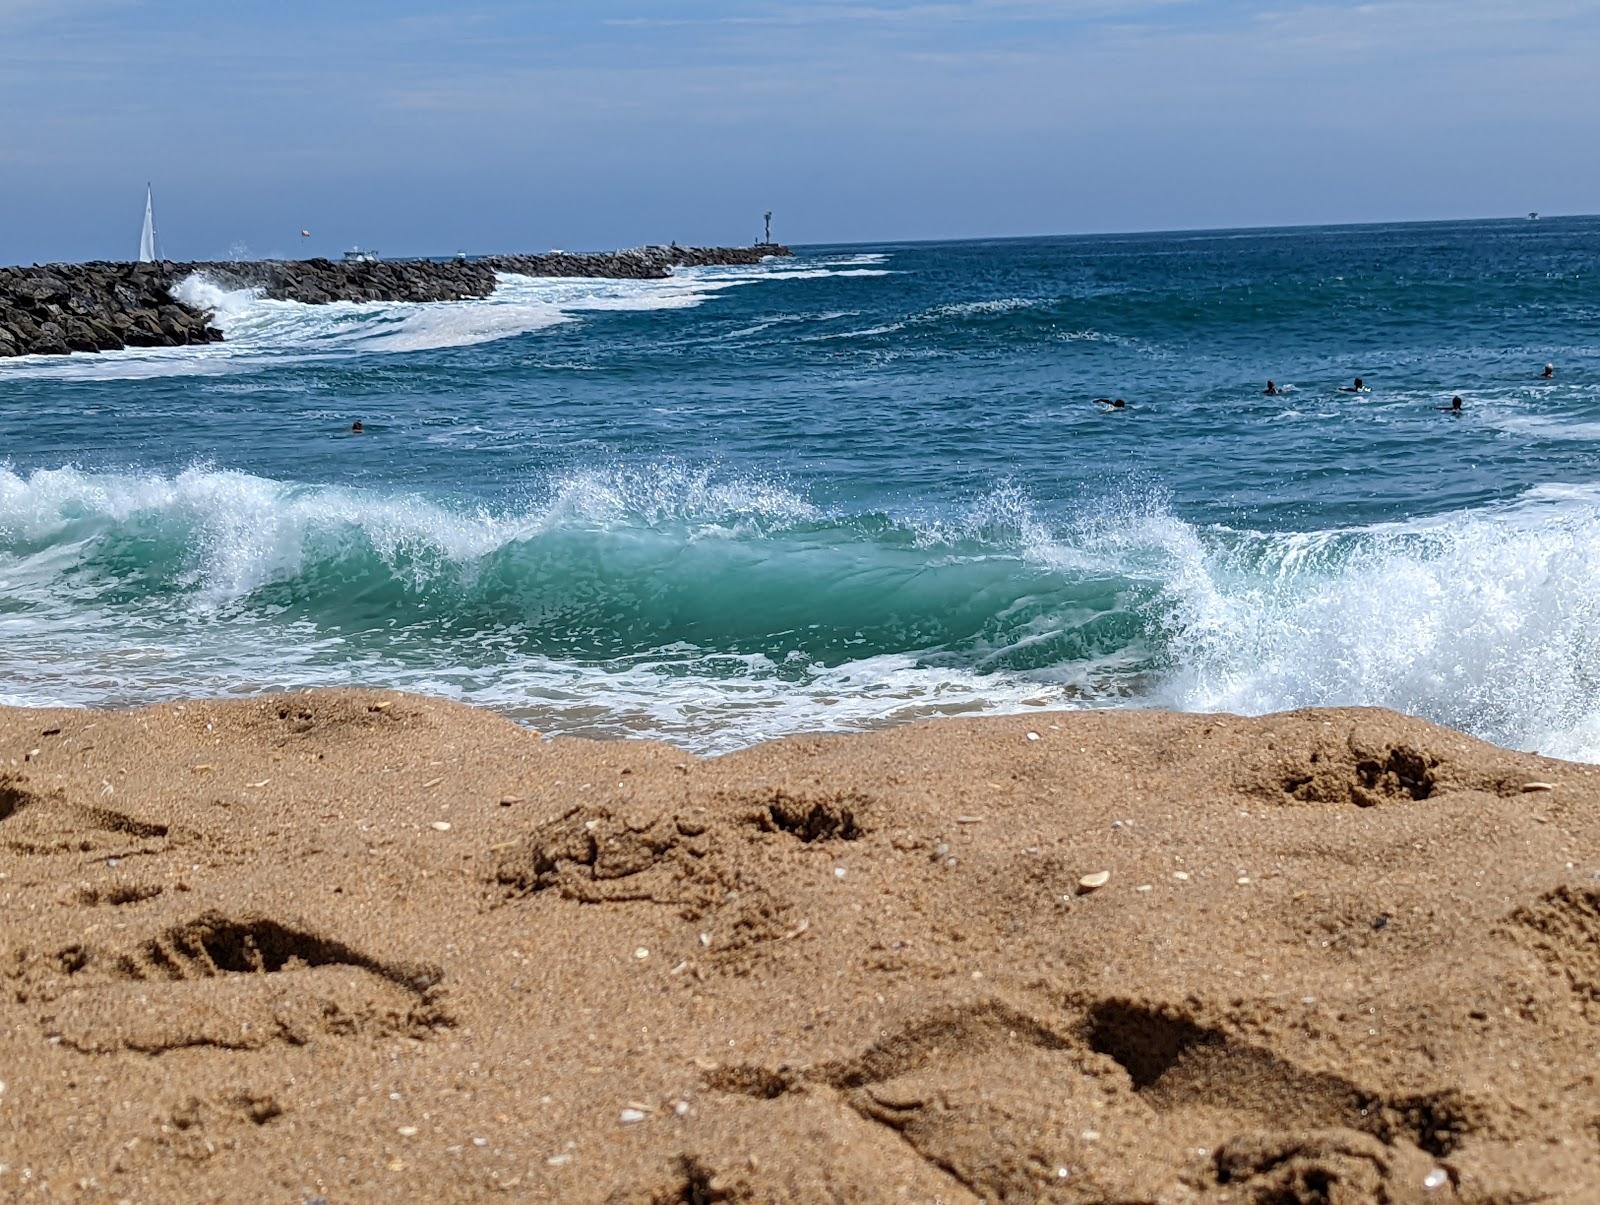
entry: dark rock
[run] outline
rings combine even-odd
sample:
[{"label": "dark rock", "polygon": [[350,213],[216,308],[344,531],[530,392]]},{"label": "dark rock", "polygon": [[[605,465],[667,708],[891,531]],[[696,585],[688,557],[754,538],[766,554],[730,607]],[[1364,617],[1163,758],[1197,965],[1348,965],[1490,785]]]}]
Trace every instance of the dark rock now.
[{"label": "dark rock", "polygon": [[71,317],[64,322],[65,341],[70,351],[85,352],[99,352],[100,345],[94,331],[84,321]]},{"label": "dark rock", "polygon": [[29,351],[35,354],[66,354],[71,350],[66,340],[65,333],[59,325],[51,320],[40,325],[38,335],[33,341]]}]

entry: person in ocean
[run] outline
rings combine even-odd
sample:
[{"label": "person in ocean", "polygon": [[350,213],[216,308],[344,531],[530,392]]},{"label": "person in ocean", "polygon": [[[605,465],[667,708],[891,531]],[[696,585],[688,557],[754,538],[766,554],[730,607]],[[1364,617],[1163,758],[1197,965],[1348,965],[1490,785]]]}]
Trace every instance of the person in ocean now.
[{"label": "person in ocean", "polygon": [[1340,392],[1355,393],[1370,392],[1370,388],[1366,387],[1362,378],[1356,377],[1352,386],[1344,386],[1340,387]]},{"label": "person in ocean", "polygon": [[1463,399],[1458,395],[1452,397],[1450,406],[1446,407],[1436,407],[1438,410],[1455,414],[1462,414],[1464,406]]},{"label": "person in ocean", "polygon": [[1269,379],[1266,384],[1264,394],[1268,396],[1275,396],[1279,395],[1280,391],[1278,387],[1273,380]]},{"label": "person in ocean", "polygon": [[361,420],[354,420],[350,429],[351,433],[359,434],[364,432],[364,426]]},{"label": "person in ocean", "polygon": [[1119,398],[1114,400],[1106,398],[1097,398],[1095,403],[1111,409],[1123,409],[1127,407],[1124,399]]},{"label": "person in ocean", "polygon": [[1555,375],[1555,368],[1553,363],[1547,362],[1540,377],[1545,380],[1552,380]]}]

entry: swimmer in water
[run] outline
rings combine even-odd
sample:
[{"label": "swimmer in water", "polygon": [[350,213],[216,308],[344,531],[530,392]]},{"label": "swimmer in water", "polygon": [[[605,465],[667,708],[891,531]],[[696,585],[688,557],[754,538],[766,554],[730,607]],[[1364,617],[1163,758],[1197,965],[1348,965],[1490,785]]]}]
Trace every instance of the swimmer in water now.
[{"label": "swimmer in water", "polygon": [[1541,379],[1548,380],[1552,380],[1555,375],[1555,368],[1553,363],[1547,363],[1544,367],[1541,375]]},{"label": "swimmer in water", "polygon": [[359,434],[364,432],[364,424],[359,420],[355,420],[350,429],[351,433]]},{"label": "swimmer in water", "polygon": [[1365,386],[1362,378],[1356,377],[1352,386],[1339,387],[1341,392],[1354,393],[1370,392],[1369,388]]},{"label": "swimmer in water", "polygon": [[1277,396],[1280,392],[1279,388],[1274,381],[1269,379],[1264,390],[1264,394],[1268,396]]},{"label": "swimmer in water", "polygon": [[1122,409],[1126,408],[1125,400],[1120,398],[1116,399],[1099,398],[1095,400],[1096,404],[1102,405],[1110,409]]},{"label": "swimmer in water", "polygon": [[1460,415],[1463,411],[1464,405],[1463,400],[1458,394],[1452,398],[1450,406],[1446,407],[1435,407],[1441,411]]}]

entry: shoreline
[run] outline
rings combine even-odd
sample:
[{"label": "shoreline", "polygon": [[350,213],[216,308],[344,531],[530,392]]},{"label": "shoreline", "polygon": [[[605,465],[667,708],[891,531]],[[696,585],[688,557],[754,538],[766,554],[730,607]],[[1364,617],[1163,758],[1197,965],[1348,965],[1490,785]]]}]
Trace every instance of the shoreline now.
[{"label": "shoreline", "polygon": [[668,278],[676,267],[751,266],[767,258],[792,256],[790,248],[773,243],[736,248],[656,246],[602,253],[505,254],[446,260],[161,261],[150,263],[97,262],[0,267],[0,358],[204,344],[223,341],[223,333],[211,324],[212,313],[176,299],[172,291],[190,276],[201,275],[225,287],[257,289],[265,298],[319,305],[335,302],[449,302],[487,298],[496,290],[497,273],[547,277],[645,280]]},{"label": "shoreline", "polygon": [[1600,936],[1600,769],[1500,749],[1426,722],[1372,709],[1312,710],[1258,718],[1117,710],[944,720],[854,735],[795,737],[705,759],[656,742],[546,739],[488,711],[391,691],[342,690],[107,711],[0,709],[0,1190],[115,1198],[384,1200],[424,1182],[435,1200],[859,1199],[863,1200],[1488,1201],[1600,1182],[1593,1124],[1594,948]]}]

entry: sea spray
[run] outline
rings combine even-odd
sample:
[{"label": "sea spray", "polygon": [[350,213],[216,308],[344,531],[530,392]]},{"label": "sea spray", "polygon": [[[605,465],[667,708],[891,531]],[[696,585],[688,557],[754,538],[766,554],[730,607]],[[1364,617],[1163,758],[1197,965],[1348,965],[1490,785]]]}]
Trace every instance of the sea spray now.
[{"label": "sea spray", "polygon": [[[1246,712],[1370,702],[1430,716],[1504,742],[1583,754],[1600,708],[1600,501],[1561,492],[1422,523],[1299,533],[1200,528],[1176,518],[1157,490],[1098,497],[1075,522],[1051,522],[1015,483],[975,499],[962,515],[933,520],[828,510],[780,480],[667,462],[580,470],[549,481],[529,507],[511,512],[423,497],[285,483],[199,467],[173,477],[0,470],[0,566],[14,595],[42,604],[68,596],[139,627],[163,611],[245,627],[285,626],[346,649],[470,666],[475,685],[463,697],[498,698],[500,658],[513,676],[534,661],[592,667],[595,699],[605,700],[621,665],[681,679],[711,671],[745,680],[809,681],[841,671],[923,675],[907,704],[937,699],[941,682],[961,682],[989,708],[1037,698],[1091,704],[1115,701]],[[49,677],[49,664],[13,667],[14,678]],[[26,606],[9,621],[15,636],[29,627]],[[48,646],[48,632],[29,631],[21,643]]]}]

